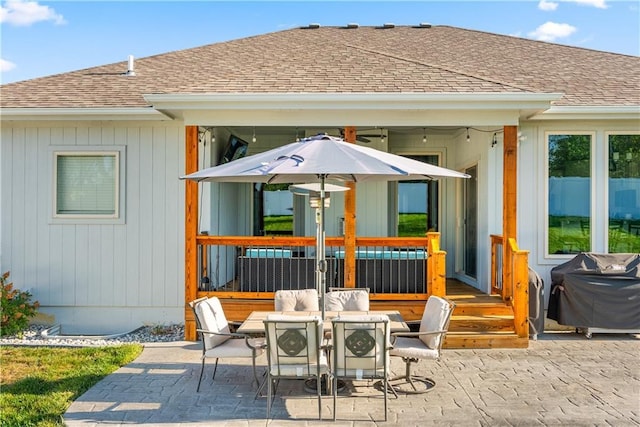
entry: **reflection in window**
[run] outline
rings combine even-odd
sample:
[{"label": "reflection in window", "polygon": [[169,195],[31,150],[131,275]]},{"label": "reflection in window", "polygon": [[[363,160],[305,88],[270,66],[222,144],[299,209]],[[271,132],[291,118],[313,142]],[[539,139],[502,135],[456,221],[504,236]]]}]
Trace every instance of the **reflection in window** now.
[{"label": "reflection in window", "polygon": [[609,207],[608,213],[609,217],[608,246],[609,253],[635,253],[640,252],[640,135],[610,135],[608,139],[609,161],[609,177],[608,181]]},{"label": "reflection in window", "polygon": [[[398,198],[397,202],[398,210],[398,226],[397,235],[400,237],[424,237],[427,231],[437,231],[438,227],[438,181],[432,180],[421,180],[419,181],[406,181],[398,183]],[[404,156],[426,163],[438,165],[440,158],[436,155],[428,155],[424,156]]]},{"label": "reflection in window", "polygon": [[591,174],[590,170],[591,158],[591,135],[548,135],[548,253],[553,254],[565,254],[576,253],[590,250],[591,233]]}]

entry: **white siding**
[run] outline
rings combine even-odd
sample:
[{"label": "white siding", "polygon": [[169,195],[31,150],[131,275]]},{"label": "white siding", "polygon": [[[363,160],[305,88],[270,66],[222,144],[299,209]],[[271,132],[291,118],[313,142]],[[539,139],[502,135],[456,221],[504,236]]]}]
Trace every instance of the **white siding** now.
[{"label": "white siding", "polygon": [[[0,270],[9,271],[16,287],[30,291],[41,304],[40,312],[54,316],[65,332],[115,332],[134,328],[146,324],[182,322],[184,310],[184,185],[179,179],[184,169],[184,127],[182,123],[70,123],[59,124],[3,123],[1,145],[2,224]],[[124,182],[125,200],[123,224],[96,223],[54,224],[51,220],[52,181],[51,170],[51,146],[77,146],[79,151],[85,146],[126,146]]]}]

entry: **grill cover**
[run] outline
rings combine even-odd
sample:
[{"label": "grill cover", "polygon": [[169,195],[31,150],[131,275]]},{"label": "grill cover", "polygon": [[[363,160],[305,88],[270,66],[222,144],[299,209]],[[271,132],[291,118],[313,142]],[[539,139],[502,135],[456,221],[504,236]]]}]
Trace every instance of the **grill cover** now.
[{"label": "grill cover", "polygon": [[580,327],[590,327],[616,329],[640,329],[640,254],[608,254],[580,253],[571,260],[552,269],[551,274],[552,285],[547,317],[556,320],[559,324]]}]

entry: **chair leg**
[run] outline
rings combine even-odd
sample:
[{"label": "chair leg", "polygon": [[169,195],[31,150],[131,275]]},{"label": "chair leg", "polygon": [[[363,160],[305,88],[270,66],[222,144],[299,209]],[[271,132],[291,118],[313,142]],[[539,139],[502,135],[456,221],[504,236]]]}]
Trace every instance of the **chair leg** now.
[{"label": "chair leg", "polygon": [[213,374],[212,378],[212,382],[215,378],[216,372],[217,371],[218,361],[220,359],[216,358],[215,361]]},{"label": "chair leg", "polygon": [[[421,394],[432,390],[436,385],[435,381],[431,378],[413,375],[411,373],[411,364],[417,361],[417,359],[403,358],[405,362],[405,375],[396,377],[390,380],[389,386],[397,397],[397,393],[414,394]],[[401,388],[402,384],[407,384],[412,388]],[[422,383],[422,387],[418,387],[418,383]]]},{"label": "chair leg", "polygon": [[268,374],[267,379],[268,384],[267,385],[267,420],[271,419],[270,418],[270,413],[272,401],[273,385],[273,381],[270,374]]},{"label": "chair leg", "polygon": [[197,388],[197,392],[199,392],[200,387],[203,375],[205,362],[205,358],[203,356],[201,366],[201,371],[199,376],[199,380]]},{"label": "chair leg", "polygon": [[337,384],[337,380],[338,380],[336,375],[335,374],[332,380],[333,382],[332,390],[333,396],[333,419],[335,422],[336,418],[337,396],[337,388],[338,388]]},{"label": "chair leg", "polygon": [[322,420],[322,400],[321,396],[322,382],[322,378],[318,376],[316,382],[317,394],[318,402],[319,420]]},{"label": "chair leg", "polygon": [[387,393],[388,385],[388,380],[386,376],[383,380],[384,384],[383,390],[384,396],[384,418],[385,422],[387,421],[388,417],[388,397]]}]

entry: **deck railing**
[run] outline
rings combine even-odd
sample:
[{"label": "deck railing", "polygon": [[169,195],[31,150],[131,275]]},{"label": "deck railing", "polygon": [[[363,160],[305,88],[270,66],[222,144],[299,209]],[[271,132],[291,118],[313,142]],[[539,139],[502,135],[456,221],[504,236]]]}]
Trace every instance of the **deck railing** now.
[{"label": "deck railing", "polygon": [[511,238],[505,243],[502,236],[491,235],[491,277],[492,291],[500,294],[505,302],[510,303],[513,309],[515,330],[519,337],[528,337],[528,300],[528,251],[520,250],[515,239]]},{"label": "deck railing", "polygon": [[[198,292],[207,293],[213,292],[222,297],[245,297],[271,299],[277,289],[302,289],[315,287],[316,275],[315,237],[273,236],[217,236],[199,235],[196,240],[199,250],[198,262],[199,280]],[[372,297],[383,294],[401,295],[408,294],[427,296],[433,294],[445,296],[444,278],[445,252],[439,249],[439,233],[430,233],[424,238],[363,237],[356,238],[356,252],[350,255],[345,250],[343,237],[327,237],[325,246],[327,263],[326,287],[342,287],[369,288]],[[355,279],[350,283],[345,272],[349,255],[355,258]]]}]

